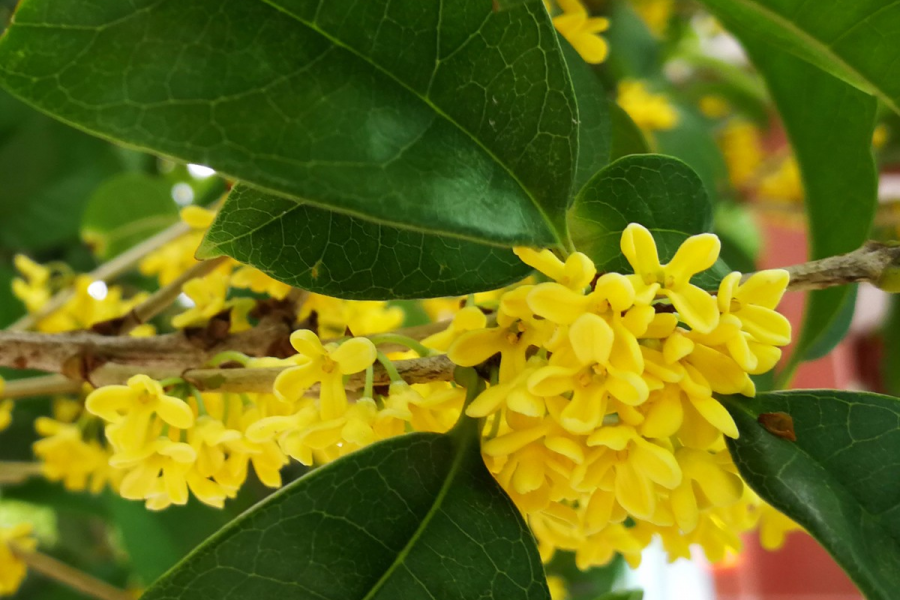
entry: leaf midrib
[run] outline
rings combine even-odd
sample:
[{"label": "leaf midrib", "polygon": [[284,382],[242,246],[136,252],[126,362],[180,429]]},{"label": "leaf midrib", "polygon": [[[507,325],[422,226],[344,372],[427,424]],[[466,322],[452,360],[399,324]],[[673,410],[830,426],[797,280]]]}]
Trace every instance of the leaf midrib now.
[{"label": "leaf midrib", "polygon": [[[869,78],[865,76],[838,54],[834,50],[831,46],[820,40],[783,15],[752,0],[726,0],[742,6],[752,12],[756,13],[765,19],[769,19],[777,26],[781,26],[832,60],[843,69],[854,76],[857,80],[866,82],[878,97],[896,113],[900,113],[900,106]],[[702,0],[707,4],[712,4],[716,0]],[[871,94],[869,90],[864,90]]]},{"label": "leaf midrib", "polygon": [[[437,114],[455,127],[470,139],[497,164],[501,166],[511,179],[517,183],[538,212],[555,241],[559,245],[563,245],[563,239],[552,220],[531,192],[507,164],[503,161],[468,130],[435,104],[428,97],[423,95],[370,58],[362,54],[352,47],[323,30],[314,23],[310,23],[271,0],[260,0],[274,9],[290,17],[308,29],[320,35],[334,45],[343,49],[372,67],[399,85],[428,106]],[[442,4],[444,0],[439,0]]]},{"label": "leaf midrib", "polygon": [[[461,468],[474,435],[463,435],[466,431],[458,429],[463,422],[446,435],[453,441],[456,453],[441,488],[434,500],[432,505],[407,543],[398,554],[390,566],[372,588],[361,600],[373,600],[397,569],[404,565],[405,560],[428,527],[431,521],[439,511],[455,479]],[[469,419],[464,414],[461,419]]]}]

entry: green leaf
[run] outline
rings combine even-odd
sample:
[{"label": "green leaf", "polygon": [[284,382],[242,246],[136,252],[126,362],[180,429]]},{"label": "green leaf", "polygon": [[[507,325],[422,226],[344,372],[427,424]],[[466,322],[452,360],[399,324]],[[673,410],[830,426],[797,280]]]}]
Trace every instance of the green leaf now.
[{"label": "green leaf", "polygon": [[[900,404],[897,398],[869,393],[827,390],[764,393],[753,399],[738,397],[725,398],[725,403],[740,430],[740,439],[729,441],[730,451],[743,477],[761,497],[804,527],[828,550],[870,600],[895,599],[900,583],[900,479]],[[796,443],[770,434],[756,419],[760,413],[784,412],[792,417]]]},{"label": "green leaf", "polygon": [[19,8],[15,21],[0,42],[0,82],[16,95],[63,120],[91,132],[192,163],[206,164],[224,175],[325,208],[395,226],[504,246],[520,243],[553,246],[565,239],[565,215],[577,159],[577,110],[572,87],[550,18],[541,0],[531,0],[509,10],[495,13],[492,0],[378,0],[282,1],[194,0],[187,9],[180,0],[97,0],[86,5],[30,0]]},{"label": "green leaf", "polygon": [[617,553],[609,564],[598,567],[591,567],[585,570],[578,569],[575,558],[575,553],[570,551],[558,550],[554,554],[550,562],[545,565],[545,571],[548,577],[552,576],[564,579],[568,595],[566,600],[595,600],[605,594],[610,593],[625,576],[628,569],[623,557]]},{"label": "green leaf", "polygon": [[146,238],[160,231],[178,220],[178,209],[171,195],[171,187],[165,180],[142,173],[123,173],[105,182],[91,195],[82,217],[81,228],[82,239],[89,244],[99,257],[108,258],[119,254]]},{"label": "green leaf", "polygon": [[[860,247],[868,238],[877,203],[877,172],[871,148],[875,119],[876,103],[875,99],[813,66],[756,38],[743,36],[742,41],[756,67],[762,74],[781,115],[799,164],[805,190],[805,205],[809,224],[810,260],[819,259],[852,251]],[[802,331],[786,372],[790,373],[799,361],[824,356],[847,333],[855,297],[854,287],[846,286],[811,292],[808,298]]]},{"label": "green leaf", "polygon": [[591,68],[562,36],[558,37],[571,78],[579,113],[578,136],[578,159],[574,178],[573,195],[577,193],[597,172],[609,163],[612,140],[611,122],[608,103],[604,89],[598,77]]},{"label": "green leaf", "polygon": [[613,161],[625,156],[635,154],[646,154],[651,151],[643,134],[625,110],[620,107],[615,101],[609,100],[609,110],[611,125],[612,146],[610,152]]},{"label": "green leaf", "polygon": [[197,253],[204,258],[227,255],[254,266],[276,279],[299,288],[348,299],[401,299],[459,295],[499,288],[523,279],[531,270],[509,250],[458,239],[401,229],[329,211],[243,186],[237,186],[231,193]]},{"label": "green leaf", "polygon": [[104,180],[121,170],[122,164],[113,146],[79,132],[42,115],[0,91],[0,162],[0,181],[3,185],[0,200],[0,246],[31,251],[40,251],[77,239],[80,215],[92,191]]},{"label": "green leaf", "polygon": [[816,2],[805,2],[801,0],[703,0],[726,24],[742,37],[745,32],[762,38],[871,94],[876,95],[895,111],[900,112],[900,48],[896,42],[896,33],[900,28],[900,4],[883,0],[820,0]]},{"label": "green leaf", "polygon": [[[631,272],[630,266],[620,251],[621,233],[630,222],[640,223],[652,232],[657,245],[661,261],[667,262],[687,237],[712,230],[712,211],[704,186],[695,172],[688,166],[675,158],[658,155],[631,155],[617,160],[595,176],[578,195],[569,215],[571,236],[576,248],[593,259],[599,271]],[[727,267],[720,261],[712,269],[699,275],[695,280],[698,285],[709,288],[715,287],[728,272]]]},{"label": "green leaf", "polygon": [[329,598],[411,600],[438,598],[445,600],[481,598],[499,600],[550,599],[535,541],[518,511],[483,465],[475,422],[466,420],[462,427],[447,435],[414,433],[378,443],[318,469],[264,501],[214,536],[148,590],[143,600],[197,600],[283,598],[298,600]]}]

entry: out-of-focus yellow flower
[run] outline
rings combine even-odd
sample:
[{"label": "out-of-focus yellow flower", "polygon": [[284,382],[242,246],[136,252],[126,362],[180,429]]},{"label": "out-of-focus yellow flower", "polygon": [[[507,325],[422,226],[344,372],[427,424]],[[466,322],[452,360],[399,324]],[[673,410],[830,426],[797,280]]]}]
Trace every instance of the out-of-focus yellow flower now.
[{"label": "out-of-focus yellow flower", "polygon": [[186,283],[183,289],[185,294],[194,302],[194,306],[178,315],[172,319],[172,325],[177,328],[183,328],[193,326],[201,326],[217,315],[229,309],[231,321],[230,332],[235,333],[249,329],[248,314],[255,304],[254,300],[247,298],[236,298],[228,301],[228,292],[230,280],[228,273],[221,270],[217,270],[202,278],[192,280]]},{"label": "out-of-focus yellow flower", "polygon": [[759,130],[753,123],[742,119],[730,119],[720,133],[720,144],[727,167],[732,185],[739,189],[745,187],[753,181],[763,163],[765,155]]},{"label": "out-of-focus yellow flower", "polygon": [[12,286],[13,294],[24,303],[28,312],[33,313],[41,309],[51,297],[51,291],[49,287],[51,273],[50,269],[35,262],[24,255],[18,254],[14,258],[14,266],[25,277],[13,279]]},{"label": "out-of-focus yellow flower", "polygon": [[276,299],[281,300],[285,298],[293,288],[270,277],[258,269],[248,266],[243,266],[235,271],[231,277],[231,285],[236,288],[247,289],[259,294],[266,294]]},{"label": "out-of-focus yellow flower", "polygon": [[890,138],[890,131],[887,125],[883,123],[879,123],[875,128],[873,132],[872,145],[878,151],[886,145]]},{"label": "out-of-focus yellow flower", "polygon": [[591,17],[581,0],[556,0],[556,3],[563,12],[553,18],[553,23],[559,33],[564,36],[585,61],[592,64],[602,63],[608,55],[609,47],[606,41],[598,34],[608,29],[610,24],[608,19],[600,17]]},{"label": "out-of-focus yellow flower", "polygon": [[664,95],[651,93],[643,82],[636,80],[624,80],[619,83],[617,100],[622,109],[626,111],[638,127],[645,131],[670,130],[678,124],[679,118],[677,111]]},{"label": "out-of-focus yellow flower", "polygon": [[801,173],[795,157],[789,156],[780,162],[776,168],[761,179],[757,191],[758,195],[766,199],[790,203],[797,203],[802,202],[805,196]]},{"label": "out-of-focus yellow flower", "polygon": [[547,576],[547,582],[550,592],[551,600],[568,600],[569,596],[566,582],[563,578],[556,576]]},{"label": "out-of-focus yellow flower", "polygon": [[674,0],[632,0],[632,6],[647,26],[652,33],[658,37],[662,37],[665,32],[672,14],[674,6]]},{"label": "out-of-focus yellow flower", "polygon": [[731,110],[730,103],[720,96],[714,95],[705,95],[699,99],[699,108],[704,115],[712,119],[719,119],[723,118],[729,114]]},{"label": "out-of-focus yellow flower", "polygon": [[795,531],[803,531],[803,528],[788,517],[767,503],[762,503],[759,510],[759,528],[760,542],[763,547],[768,550],[773,551],[780,549],[784,544],[789,533]]},{"label": "out-of-focus yellow flower", "polygon": [[17,592],[27,573],[27,566],[13,551],[33,552],[37,547],[37,542],[32,535],[32,527],[27,524],[21,524],[10,527],[0,527],[0,596],[12,596]]}]

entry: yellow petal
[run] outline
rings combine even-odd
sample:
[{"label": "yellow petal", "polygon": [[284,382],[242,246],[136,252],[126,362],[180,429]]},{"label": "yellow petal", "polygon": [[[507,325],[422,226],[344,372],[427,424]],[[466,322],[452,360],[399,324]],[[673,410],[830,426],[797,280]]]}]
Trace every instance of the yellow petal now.
[{"label": "yellow petal", "polygon": [[635,406],[640,404],[647,400],[649,393],[649,388],[647,382],[639,375],[631,371],[620,370],[610,367],[608,368],[609,376],[606,382],[606,388],[611,395],[621,402],[628,405]]},{"label": "yellow petal", "polygon": [[311,358],[325,355],[325,350],[318,336],[313,331],[306,329],[302,329],[293,332],[290,337],[291,344],[298,353],[304,356]]},{"label": "yellow petal", "polygon": [[743,325],[743,329],[749,333],[759,342],[776,346],[784,346],[791,342],[791,326],[787,318],[773,310],[758,306],[748,305],[743,307],[737,314]]},{"label": "yellow petal", "polygon": [[604,319],[591,313],[587,313],[580,316],[570,327],[569,334],[571,344],[580,362],[585,365],[594,363],[601,364],[607,364],[614,340],[613,330]]},{"label": "yellow petal", "polygon": [[662,290],[669,298],[680,316],[681,320],[700,333],[709,334],[718,324],[720,315],[716,300],[710,294],[698,287],[691,284],[687,284],[674,289],[668,289]]},{"label": "yellow petal", "polygon": [[549,250],[544,249],[539,251],[528,247],[516,247],[512,251],[526,264],[546,275],[557,282],[565,276],[565,265],[558,257]]},{"label": "yellow petal", "polygon": [[90,393],[85,402],[85,407],[88,412],[108,422],[115,422],[135,403],[134,392],[128,386],[112,385],[99,388]]},{"label": "yellow petal", "polygon": [[718,258],[721,246],[718,237],[712,234],[702,234],[689,237],[683,242],[672,259],[665,267],[666,287],[671,288],[680,287],[686,284],[692,276],[713,266]]},{"label": "yellow petal", "polygon": [[578,34],[570,38],[570,42],[585,62],[592,64],[598,64],[603,62],[607,58],[609,51],[609,46],[605,39],[595,34],[595,32],[606,30],[602,23],[594,24],[589,20],[582,27]]},{"label": "yellow petal", "polygon": [[180,429],[188,429],[192,427],[195,421],[193,412],[189,406],[183,401],[172,396],[162,395],[157,400],[155,409],[160,418],[168,424]]},{"label": "yellow petal", "polygon": [[600,386],[593,386],[587,390],[576,390],[569,404],[562,410],[559,420],[560,425],[568,431],[575,434],[587,434],[594,430],[601,422],[605,414],[605,406],[603,390]]},{"label": "yellow petal", "polygon": [[498,328],[491,328],[467,332],[461,335],[450,347],[447,354],[452,362],[461,366],[474,366],[483,362],[499,351],[504,343],[505,330]]},{"label": "yellow petal", "polygon": [[637,275],[641,276],[647,284],[657,280],[658,275],[663,271],[660,264],[656,245],[650,232],[640,224],[632,223],[626,227],[622,234],[620,247],[623,253]]},{"label": "yellow petal", "polygon": [[564,278],[558,281],[564,285],[574,290],[582,290],[590,285],[596,274],[596,267],[589,257],[580,252],[573,252],[566,260],[564,267]]},{"label": "yellow petal", "polygon": [[671,335],[665,340],[662,351],[665,362],[670,364],[674,364],[690,354],[693,350],[695,345],[693,341],[688,338],[680,332]]},{"label": "yellow petal", "polygon": [[640,429],[642,435],[648,438],[666,439],[675,434],[681,426],[684,414],[679,391],[676,387],[674,390],[668,389],[656,395],[646,412],[645,419]]},{"label": "yellow petal", "polygon": [[748,375],[731,357],[701,344],[697,344],[688,360],[704,377],[714,392],[725,394],[733,394],[740,393],[745,387]]},{"label": "yellow petal", "polygon": [[535,314],[559,324],[571,324],[584,312],[589,302],[589,298],[558,283],[544,283],[533,286],[527,297],[528,306]]},{"label": "yellow petal", "polygon": [[628,461],[618,465],[616,470],[615,487],[616,499],[630,515],[639,519],[650,519],[656,509],[656,495],[653,485],[647,477],[637,471]]},{"label": "yellow petal", "polygon": [[498,385],[486,389],[477,396],[466,409],[466,414],[471,417],[476,418],[486,417],[499,409],[505,400],[509,390],[509,385]]},{"label": "yellow petal", "polygon": [[683,483],[671,492],[670,496],[671,506],[678,526],[684,534],[693,532],[697,526],[699,518],[699,512],[696,498],[693,491],[692,483],[688,480]]},{"label": "yellow petal", "polygon": [[730,272],[720,283],[717,295],[717,302],[720,312],[723,314],[729,313],[731,310],[732,299],[739,286],[742,275],[738,272]]},{"label": "yellow petal", "polygon": [[632,440],[638,436],[635,431],[631,426],[613,425],[611,426],[605,426],[597,430],[588,438],[587,442],[588,446],[603,446],[616,451],[624,450]]},{"label": "yellow petal", "polygon": [[790,277],[788,271],[781,269],[773,269],[756,272],[743,283],[735,294],[737,299],[743,304],[751,304],[774,310],[779,303],[789,283]]},{"label": "yellow petal", "polygon": [[574,463],[579,464],[584,461],[584,449],[579,443],[572,439],[564,436],[547,436],[544,441],[547,448],[556,453],[560,454],[573,461]]},{"label": "yellow petal", "polygon": [[302,366],[289,368],[279,373],[274,382],[273,387],[274,394],[281,400],[291,402],[296,402],[308,391],[313,384],[320,380],[322,374],[320,369],[318,363],[311,363]]},{"label": "yellow petal", "polygon": [[727,436],[736,439],[740,436],[735,423],[729,412],[715,399],[711,397],[692,397],[690,401],[703,418],[717,429]]},{"label": "yellow petal", "polygon": [[546,435],[548,425],[541,425],[541,426],[518,431],[497,437],[487,441],[482,445],[482,450],[486,455],[495,457],[500,456],[505,456],[523,448],[530,443],[535,441]]},{"label": "yellow petal", "polygon": [[678,323],[678,319],[676,315],[669,313],[657,313],[648,326],[644,334],[639,337],[646,338],[661,339],[666,338],[672,334],[676,328]]},{"label": "yellow petal", "polygon": [[641,437],[635,437],[634,446],[629,455],[629,461],[633,463],[636,469],[650,479],[668,489],[672,489],[678,486],[682,480],[682,471],[672,452],[648,441]]},{"label": "yellow petal", "polygon": [[363,371],[374,363],[377,355],[377,351],[373,343],[368,338],[354,338],[344,342],[336,349],[330,353],[330,358],[339,364],[342,375],[347,375],[357,373]]}]

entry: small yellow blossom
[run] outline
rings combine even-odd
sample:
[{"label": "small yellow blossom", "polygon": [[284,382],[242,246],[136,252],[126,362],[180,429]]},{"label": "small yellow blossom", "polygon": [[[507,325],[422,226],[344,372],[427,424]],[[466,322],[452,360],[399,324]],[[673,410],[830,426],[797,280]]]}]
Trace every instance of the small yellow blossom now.
[{"label": "small yellow blossom", "polygon": [[751,122],[741,119],[730,119],[722,130],[719,139],[720,144],[732,185],[739,189],[744,188],[753,182],[766,158],[759,129]]},{"label": "small yellow blossom", "polygon": [[638,127],[646,131],[669,130],[675,127],[679,120],[678,112],[671,104],[664,95],[651,93],[643,82],[636,80],[624,80],[619,83],[617,100],[622,109],[626,111]]},{"label": "small yellow blossom", "polygon": [[728,115],[731,109],[729,102],[720,96],[714,95],[706,95],[701,97],[698,104],[701,112],[706,116],[712,119],[721,119]]},{"label": "small yellow blossom", "polygon": [[675,0],[632,0],[632,6],[647,26],[652,33],[658,37],[662,37],[666,30],[674,8]]},{"label": "small yellow blossom", "polygon": [[608,29],[610,24],[608,19],[600,17],[591,17],[581,0],[556,0],[556,3],[563,12],[553,18],[553,23],[558,32],[570,43],[586,62],[593,64],[602,63],[608,55],[609,47],[606,41],[598,34]]},{"label": "small yellow blossom", "polygon": [[24,561],[15,555],[14,550],[33,553],[37,546],[37,542],[32,536],[32,527],[27,524],[20,524],[10,527],[0,526],[0,596],[12,596],[17,592],[27,573],[27,567]]},{"label": "small yellow blossom", "polygon": [[780,162],[776,168],[761,179],[757,192],[760,196],[766,199],[790,203],[801,203],[805,196],[801,173],[800,169],[795,157],[789,156]]},{"label": "small yellow blossom", "polygon": [[230,311],[231,324],[230,332],[235,333],[249,329],[250,325],[246,317],[255,304],[254,300],[247,298],[236,298],[228,301],[229,275],[225,272],[218,270],[202,278],[194,279],[185,284],[184,292],[194,303],[193,307],[172,318],[172,325],[177,328],[182,328],[194,326],[201,326],[217,315],[227,310]]},{"label": "small yellow blossom", "polygon": [[281,300],[285,298],[293,288],[270,277],[258,269],[248,266],[243,266],[235,271],[231,277],[231,285],[236,288],[247,289],[259,294],[266,294],[276,299]]},{"label": "small yellow blossom", "polygon": [[299,400],[316,382],[320,384],[320,411],[322,420],[327,420],[341,417],[347,409],[347,399],[343,381],[343,376],[361,372],[373,364],[376,358],[376,348],[367,338],[356,338],[348,340],[342,344],[333,343],[323,346],[318,336],[308,330],[297,330],[291,336],[291,343],[298,353],[295,361],[298,366],[283,371],[276,380],[274,386],[275,394],[282,398],[293,401]]}]

